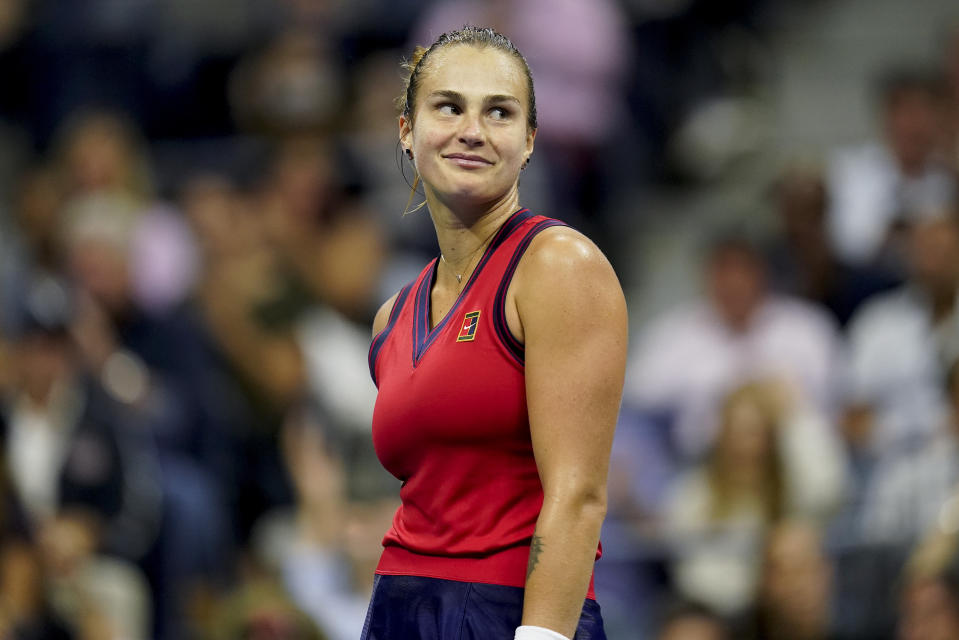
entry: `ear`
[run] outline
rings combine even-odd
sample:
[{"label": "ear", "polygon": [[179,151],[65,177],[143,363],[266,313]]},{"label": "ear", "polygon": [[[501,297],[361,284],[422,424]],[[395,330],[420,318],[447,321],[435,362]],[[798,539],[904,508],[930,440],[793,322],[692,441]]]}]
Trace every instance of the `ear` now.
[{"label": "ear", "polygon": [[400,115],[398,119],[399,135],[399,140],[402,146],[406,149],[411,149],[412,143],[412,121],[405,115]]},{"label": "ear", "polygon": [[526,157],[528,158],[532,155],[534,148],[534,143],[535,139],[538,129],[533,129],[527,133],[526,140]]}]

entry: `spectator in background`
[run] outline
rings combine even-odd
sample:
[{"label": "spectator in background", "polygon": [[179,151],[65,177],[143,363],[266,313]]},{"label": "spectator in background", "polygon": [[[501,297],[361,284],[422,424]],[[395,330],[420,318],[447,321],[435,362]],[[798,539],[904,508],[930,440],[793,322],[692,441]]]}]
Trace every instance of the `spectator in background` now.
[{"label": "spectator in background", "polygon": [[392,483],[375,458],[369,436],[375,392],[368,370],[369,333],[366,324],[378,294],[386,255],[386,240],[380,224],[359,196],[338,142],[329,138],[303,138],[282,142],[278,147],[273,170],[258,200],[263,236],[298,301],[289,296],[288,324],[302,358],[305,385],[300,391],[309,394],[328,414],[333,427],[357,443],[347,465],[358,470],[354,477],[364,476],[373,494],[384,486],[384,481]]},{"label": "spectator in background", "polygon": [[654,320],[641,337],[629,364],[625,391],[627,402],[647,412],[665,412],[673,416],[672,435],[682,458],[694,459],[706,453],[715,438],[717,409],[724,393],[731,387],[751,379],[770,378],[783,380],[794,389],[800,402],[826,417],[836,410],[838,373],[842,363],[838,333],[834,321],[817,307],[804,301],[767,292],[766,266],[759,251],[747,240],[737,236],[720,239],[708,252],[705,277],[708,298],[682,306]]},{"label": "spectator in background", "polygon": [[157,445],[163,504],[162,531],[143,564],[154,592],[155,634],[158,638],[178,638],[184,636],[185,606],[194,588],[216,588],[232,573],[233,507],[238,499],[239,471],[236,438],[245,418],[200,322],[187,308],[176,314],[149,315],[136,303],[131,278],[131,219],[121,199],[99,194],[74,203],[61,230],[65,260],[76,287],[77,315],[72,330],[91,372],[115,383],[115,390],[127,403],[144,406],[145,430]]},{"label": "spectator in background", "polygon": [[[30,521],[8,474],[6,461],[0,457],[0,636],[30,640],[34,639],[67,640],[72,638],[68,625],[56,612],[50,598],[50,584],[43,566],[40,554],[36,546]],[[0,411],[0,433],[7,433],[8,429],[4,411]],[[18,367],[11,365],[11,375]],[[9,394],[0,392],[3,398],[7,398]]]},{"label": "spectator in background", "polygon": [[899,617],[898,640],[936,640],[959,637],[959,565],[956,560],[954,544],[950,554],[940,561],[929,564],[923,563],[914,563],[907,568],[899,606]]},{"label": "spectator in background", "polygon": [[329,640],[330,636],[324,634],[272,579],[265,577],[250,580],[237,587],[228,598],[218,604],[214,621],[202,638],[208,640]]},{"label": "spectator in background", "polygon": [[[396,506],[394,499],[378,504],[370,500],[364,508],[349,501],[350,478],[345,467],[344,447],[346,443],[312,407],[300,407],[290,412],[283,427],[281,445],[285,464],[294,484],[297,500],[293,509],[282,508],[266,515],[258,524],[253,540],[257,557],[278,575],[291,598],[331,640],[354,640],[361,634],[372,587],[373,571],[380,552],[383,527],[388,527]],[[377,510],[379,519],[364,516]]]},{"label": "spectator in background", "polygon": [[86,111],[75,114],[62,128],[56,150],[58,177],[64,198],[60,212],[61,220],[68,222],[73,210],[108,203],[121,212],[130,228],[128,241],[132,293],[136,303],[144,311],[154,314],[162,314],[175,308],[186,297],[196,277],[196,252],[193,238],[179,213],[160,203],[155,197],[152,173],[144,144],[135,128],[121,115],[107,111]]},{"label": "spectator in background", "polygon": [[294,28],[279,34],[263,50],[255,52],[242,61],[231,78],[230,99],[234,117],[243,130],[273,136],[288,136],[296,134],[315,135],[327,129],[337,116],[343,100],[341,69],[330,40],[302,28]]},{"label": "spectator in background", "polygon": [[235,376],[249,392],[257,417],[255,421],[261,430],[275,433],[283,410],[303,392],[304,384],[302,357],[291,330],[292,319],[307,306],[307,296],[283,267],[280,258],[267,241],[262,216],[256,212],[254,198],[238,190],[229,180],[218,176],[205,175],[197,177],[184,187],[182,205],[197,235],[202,254],[203,271],[196,292],[196,305],[219,351],[224,354]]},{"label": "spectator in background", "polygon": [[782,522],[771,531],[766,541],[755,612],[755,627],[750,637],[756,640],[826,640],[836,637],[832,632],[832,604],[835,600],[832,585],[833,568],[830,559],[826,557],[818,528],[809,522],[796,520]]},{"label": "spectator in background", "polygon": [[690,602],[686,602],[674,606],[667,611],[656,638],[660,640],[728,640],[730,637],[727,626],[723,619],[706,606]]},{"label": "spectator in background", "polygon": [[936,217],[915,222],[908,233],[909,278],[906,284],[867,303],[854,317],[849,328],[850,350],[849,412],[845,422],[847,439],[856,448],[872,457],[886,461],[928,440],[946,420],[946,407],[942,384],[948,364],[959,354],[959,220],[951,210]]},{"label": "spectator in background", "polygon": [[231,181],[218,175],[198,175],[184,186],[181,204],[197,236],[201,250],[202,274],[191,303],[210,338],[217,360],[222,363],[228,389],[235,394],[234,404],[242,409],[242,421],[236,421],[243,472],[236,477],[237,531],[243,541],[258,518],[278,504],[289,504],[293,494],[277,448],[278,435],[287,407],[301,398],[306,388],[304,362],[294,332],[294,321],[307,305],[308,297],[290,276],[264,234],[262,217],[256,212],[254,195],[240,191]]},{"label": "spectator in background", "polygon": [[959,497],[959,359],[955,359],[948,371],[945,384],[945,391],[949,407],[948,415],[931,436],[928,442],[916,451],[896,458],[875,481],[871,488],[873,492],[867,502],[870,508],[864,515],[863,531],[870,542],[912,546],[953,519],[952,513],[956,508]]},{"label": "spectator in background", "polygon": [[48,585],[38,553],[35,548],[23,540],[8,540],[0,546],[0,601],[3,605],[0,614],[0,633],[3,637],[19,640],[72,640],[75,636],[67,623],[55,612],[49,596]]},{"label": "spectator in background", "polygon": [[33,167],[22,173],[12,209],[15,234],[11,234],[11,240],[2,247],[3,251],[0,255],[0,332],[16,334],[20,331],[19,323],[29,315],[24,307],[29,300],[28,292],[38,292],[51,287],[62,287],[63,273],[62,254],[58,241],[58,229],[62,199],[60,185],[54,172],[45,167]]},{"label": "spectator in background", "polygon": [[221,422],[234,416],[228,406],[214,406],[218,395],[202,398],[216,383],[218,371],[203,333],[195,318],[186,312],[156,316],[145,313],[135,297],[133,278],[135,217],[124,200],[104,194],[74,201],[66,210],[59,231],[64,263],[75,287],[78,306],[79,337],[95,372],[99,370],[118,349],[125,349],[149,369],[149,382],[154,389],[167,389],[166,402],[179,403],[178,408],[167,415],[163,429],[156,434],[162,446],[200,459],[217,469],[217,452],[209,449],[223,446],[222,441],[213,445],[204,439],[224,436],[225,425]]},{"label": "spectator in background", "polygon": [[292,496],[277,452],[278,438],[287,409],[311,395],[328,415],[333,429],[351,441],[349,461],[351,476],[363,480],[374,494],[386,474],[375,460],[368,440],[374,393],[366,362],[370,333],[356,322],[364,317],[369,297],[376,288],[382,252],[378,227],[356,203],[337,171],[328,145],[322,140],[302,139],[279,145],[274,168],[265,184],[253,194],[243,193],[227,179],[212,175],[198,176],[184,187],[182,205],[199,239],[204,269],[194,302],[244,399],[251,429],[243,434],[246,472],[242,477],[242,531],[246,532],[267,508],[289,502]]},{"label": "spectator in background", "polygon": [[373,213],[384,232],[390,248],[380,278],[378,299],[386,299],[418,275],[421,265],[436,255],[437,245],[432,233],[432,223],[425,211],[418,215],[403,215],[403,207],[409,197],[410,187],[400,177],[405,166],[401,164],[397,136],[397,109],[392,96],[402,93],[402,83],[398,74],[396,62],[402,55],[392,51],[372,55],[357,66],[351,77],[353,104],[348,111],[344,144],[357,168],[362,185],[360,197],[364,206]]},{"label": "spectator in background", "polygon": [[704,463],[679,478],[667,512],[666,539],[676,544],[672,573],[682,595],[703,602],[727,616],[743,615],[751,605],[759,575],[761,559],[758,551],[767,532],[785,516],[809,517],[824,522],[842,497],[843,469],[842,453],[824,425],[790,401],[782,386],[770,382],[748,384],[725,397],[718,440]]},{"label": "spectator in background", "polygon": [[145,142],[141,140],[134,126],[119,114],[107,111],[91,110],[77,112],[62,125],[53,151],[59,180],[67,197],[104,193],[118,194],[140,206],[147,205],[153,196],[153,178],[147,158]]},{"label": "spectator in background", "polygon": [[944,157],[955,174],[959,171],[959,20],[950,26],[946,34],[943,56],[943,64],[945,72],[947,96],[947,107],[945,120]]},{"label": "spectator in background", "polygon": [[96,620],[95,625],[108,630],[106,637],[145,637],[150,626],[149,592],[144,578],[132,563],[141,561],[157,539],[161,515],[160,484],[147,435],[135,411],[118,403],[97,381],[86,375],[68,336],[69,317],[61,299],[36,297],[24,321],[15,352],[15,387],[2,408],[8,428],[2,433],[4,457],[17,498],[24,507],[30,531],[39,545],[43,562],[49,574],[59,613],[79,629]]},{"label": "spectator in background", "polygon": [[827,181],[830,204],[827,222],[832,243],[839,257],[855,265],[882,263],[889,268],[902,269],[898,237],[901,226],[915,218],[948,205],[957,194],[956,180],[942,157],[943,86],[940,77],[925,71],[902,71],[888,73],[880,85],[879,96],[884,140],[838,150],[829,165]]},{"label": "spectator in background", "polygon": [[373,311],[385,249],[382,232],[375,219],[358,198],[336,141],[328,137],[301,138],[282,141],[278,146],[269,178],[262,191],[259,206],[263,220],[263,232],[292,276],[299,280],[308,296],[354,320],[367,321]]},{"label": "spectator in background", "polygon": [[832,313],[840,326],[845,326],[855,310],[868,297],[898,284],[897,279],[878,268],[852,264],[837,255],[829,240],[826,220],[829,198],[821,172],[817,167],[794,164],[786,169],[773,186],[780,228],[779,235],[767,251],[773,285],[780,291],[820,304]]},{"label": "spectator in background", "polygon": [[[368,436],[375,390],[369,378],[366,356],[369,346],[368,330],[359,326],[367,320],[378,288],[385,251],[384,239],[377,222],[355,194],[334,140],[323,137],[301,137],[279,142],[266,180],[253,195],[244,195],[223,178],[198,178],[185,188],[184,207],[199,236],[204,258],[204,272],[196,300],[216,342],[249,396],[262,429],[253,437],[274,440],[286,409],[309,393],[330,414],[334,428]],[[279,464],[269,464],[261,482],[268,487]]]}]

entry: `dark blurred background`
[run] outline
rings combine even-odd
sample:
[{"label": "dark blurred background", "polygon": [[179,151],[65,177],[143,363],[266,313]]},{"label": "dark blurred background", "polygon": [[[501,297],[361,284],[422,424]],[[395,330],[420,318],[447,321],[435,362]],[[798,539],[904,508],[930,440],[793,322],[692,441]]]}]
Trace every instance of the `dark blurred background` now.
[{"label": "dark blurred background", "polygon": [[628,375],[610,479],[610,506],[595,583],[611,640],[810,640],[959,639],[959,12],[951,0],[129,0],[0,0],[0,639],[349,639],[359,637],[382,537],[396,507],[397,483],[378,466],[368,434],[375,392],[366,363],[372,313],[438,251],[426,211],[403,216],[411,176],[400,160],[393,98],[401,91],[401,61],[418,45],[467,23],[491,25],[511,36],[534,69],[541,123],[533,162],[523,176],[522,204],[583,229],[609,254],[627,291],[633,327]]}]

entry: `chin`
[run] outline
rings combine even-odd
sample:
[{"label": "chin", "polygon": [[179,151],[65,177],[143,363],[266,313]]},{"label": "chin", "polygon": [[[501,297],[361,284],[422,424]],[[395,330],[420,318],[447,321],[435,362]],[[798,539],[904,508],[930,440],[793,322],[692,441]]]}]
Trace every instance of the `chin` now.
[{"label": "chin", "polygon": [[451,201],[466,204],[479,204],[495,200],[498,192],[489,189],[489,184],[485,181],[480,180],[475,183],[454,185],[448,190],[446,198]]},{"label": "chin", "polygon": [[496,200],[496,197],[487,193],[467,192],[458,192],[447,195],[446,199],[452,206],[467,207],[473,208],[486,205]]}]

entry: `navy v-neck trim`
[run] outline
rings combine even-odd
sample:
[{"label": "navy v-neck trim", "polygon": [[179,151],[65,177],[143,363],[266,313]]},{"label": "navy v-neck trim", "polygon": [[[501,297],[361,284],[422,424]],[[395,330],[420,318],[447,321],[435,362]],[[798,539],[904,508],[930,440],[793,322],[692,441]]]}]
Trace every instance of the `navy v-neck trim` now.
[{"label": "navy v-neck trim", "polygon": [[525,208],[517,211],[502,225],[487,248],[470,277],[451,308],[433,329],[429,328],[431,305],[431,292],[435,281],[439,258],[434,258],[419,285],[414,303],[413,342],[413,366],[416,367],[423,356],[452,318],[496,250],[519,226],[533,215]]}]

